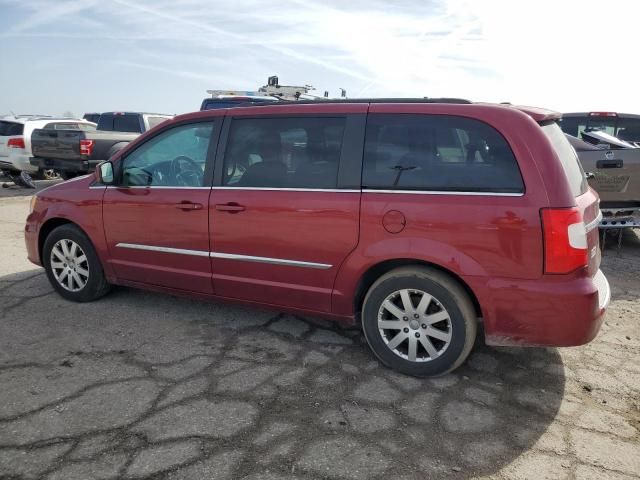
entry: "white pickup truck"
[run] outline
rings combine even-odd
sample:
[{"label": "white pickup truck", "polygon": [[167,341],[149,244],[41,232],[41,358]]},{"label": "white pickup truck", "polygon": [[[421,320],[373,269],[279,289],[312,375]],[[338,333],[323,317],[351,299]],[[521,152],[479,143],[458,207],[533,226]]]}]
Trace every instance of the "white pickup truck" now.
[{"label": "white pickup truck", "polygon": [[51,169],[40,169],[29,162],[32,156],[31,141],[32,132],[37,129],[62,130],[67,130],[71,129],[89,131],[96,129],[96,124],[85,120],[66,118],[57,118],[45,116],[21,115],[16,116],[9,116],[0,118],[0,170],[18,184],[29,187],[29,175],[36,174],[46,179],[57,178],[57,173]]}]

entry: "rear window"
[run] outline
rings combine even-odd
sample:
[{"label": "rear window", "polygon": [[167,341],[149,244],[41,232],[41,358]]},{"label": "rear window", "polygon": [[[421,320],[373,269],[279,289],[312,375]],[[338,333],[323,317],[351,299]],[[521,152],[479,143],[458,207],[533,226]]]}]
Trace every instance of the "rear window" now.
[{"label": "rear window", "polygon": [[102,114],[99,120],[97,129],[104,131],[113,131],[126,132],[141,133],[140,115],[136,114]]},{"label": "rear window", "polygon": [[559,121],[559,125],[565,133],[580,138],[583,131],[602,131],[610,135],[615,136],[622,140],[636,142],[640,141],[640,118],[620,116],[578,115],[573,115],[569,116],[565,116]]},{"label": "rear window", "polygon": [[141,133],[140,119],[139,115],[114,115],[113,120],[113,130],[121,132],[128,132]]},{"label": "rear window", "polygon": [[72,130],[93,131],[97,129],[94,125],[83,123],[79,123],[70,122],[66,123],[50,123],[45,125],[44,129],[65,130]]},{"label": "rear window", "polygon": [[22,123],[11,122],[5,121],[0,121],[0,136],[15,136],[23,134],[24,126]]},{"label": "rear window", "polygon": [[551,142],[560,160],[570,186],[574,198],[587,192],[588,186],[585,175],[575,150],[569,142],[561,129],[556,122],[541,125],[542,129]]},{"label": "rear window", "polygon": [[504,138],[494,128],[480,121],[462,117],[438,115],[373,115],[368,116],[363,169],[363,187],[373,189],[507,193],[524,193],[524,185],[515,156]]}]

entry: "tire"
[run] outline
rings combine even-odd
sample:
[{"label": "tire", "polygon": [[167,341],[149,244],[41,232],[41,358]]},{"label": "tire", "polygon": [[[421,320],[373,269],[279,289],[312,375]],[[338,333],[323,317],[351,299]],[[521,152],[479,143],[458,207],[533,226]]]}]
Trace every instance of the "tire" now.
[{"label": "tire", "polygon": [[402,267],[383,275],[372,285],[364,299],[362,313],[362,325],[365,337],[371,349],[383,364],[399,372],[416,377],[432,377],[446,374],[460,366],[467,358],[474,344],[477,331],[477,320],[473,304],[461,285],[445,273],[426,267]]},{"label": "tire", "polygon": [[65,299],[76,302],[87,302],[95,300],[105,295],[110,289],[110,285],[106,280],[101,263],[89,238],[76,225],[66,224],[54,229],[45,240],[42,253],[42,263],[46,271],[47,276],[54,289]]},{"label": "tire", "polygon": [[48,169],[40,169],[38,173],[38,175],[41,179],[46,180],[53,180],[60,179],[61,177],[60,173],[56,170],[46,168]]}]

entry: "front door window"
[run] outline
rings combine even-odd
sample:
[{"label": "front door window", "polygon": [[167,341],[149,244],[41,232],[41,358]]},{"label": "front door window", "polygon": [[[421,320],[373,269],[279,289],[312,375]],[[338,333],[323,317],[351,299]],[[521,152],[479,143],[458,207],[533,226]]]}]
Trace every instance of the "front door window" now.
[{"label": "front door window", "polygon": [[204,173],[208,149],[213,128],[213,122],[206,122],[179,126],[166,131],[145,143],[135,150],[123,160],[122,181],[122,186],[200,187],[204,186]]}]

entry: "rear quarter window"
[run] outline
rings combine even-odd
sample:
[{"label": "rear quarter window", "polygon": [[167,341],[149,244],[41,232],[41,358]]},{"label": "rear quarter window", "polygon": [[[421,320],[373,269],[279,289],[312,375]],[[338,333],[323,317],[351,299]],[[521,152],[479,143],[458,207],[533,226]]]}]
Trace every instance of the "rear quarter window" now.
[{"label": "rear quarter window", "polygon": [[580,163],[576,152],[557,123],[553,122],[541,125],[542,130],[550,141],[559,158],[571,189],[572,194],[576,197],[587,192],[588,186],[584,172]]},{"label": "rear quarter window", "polygon": [[373,189],[508,193],[524,193],[524,184],[515,156],[504,138],[492,127],[480,121],[462,117],[438,115],[368,115],[363,170],[363,187]]}]

